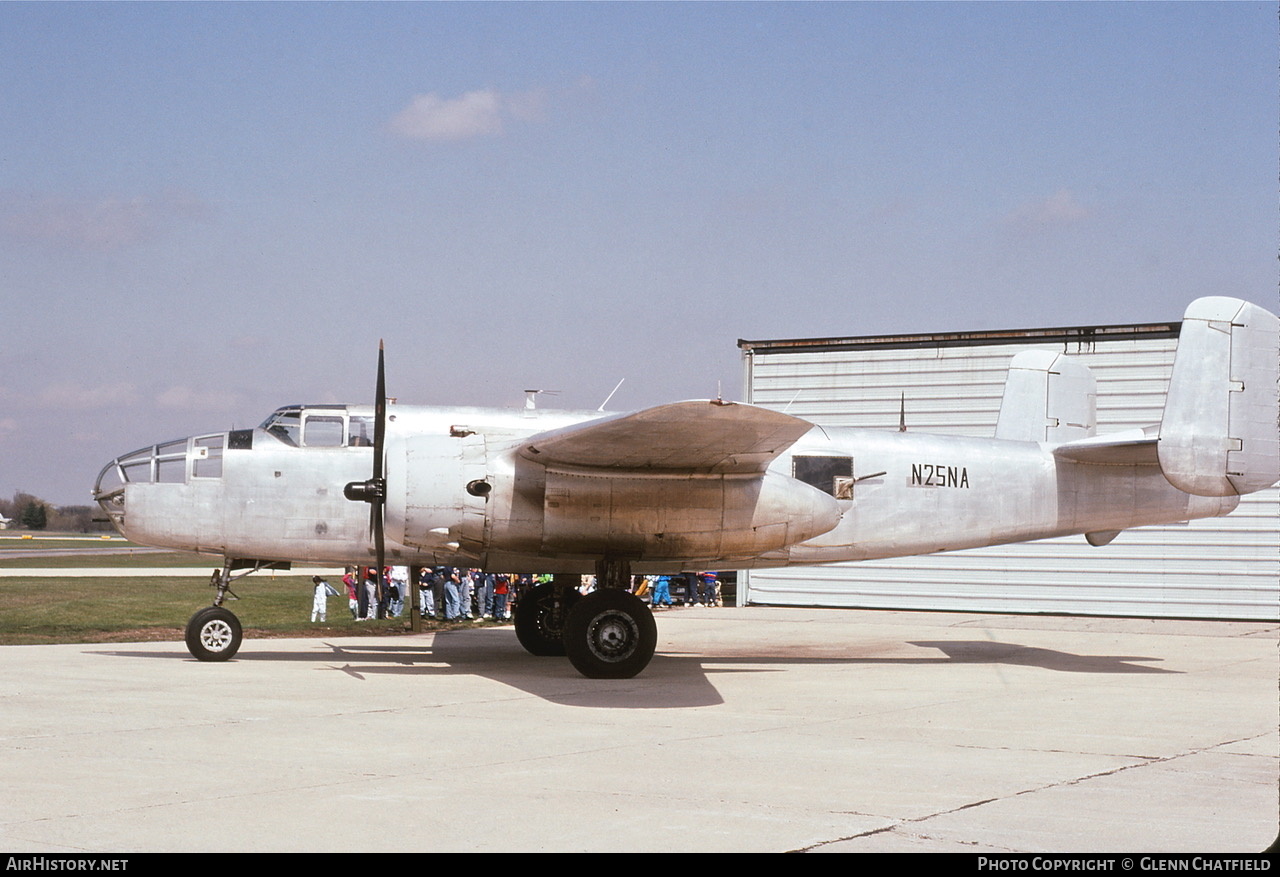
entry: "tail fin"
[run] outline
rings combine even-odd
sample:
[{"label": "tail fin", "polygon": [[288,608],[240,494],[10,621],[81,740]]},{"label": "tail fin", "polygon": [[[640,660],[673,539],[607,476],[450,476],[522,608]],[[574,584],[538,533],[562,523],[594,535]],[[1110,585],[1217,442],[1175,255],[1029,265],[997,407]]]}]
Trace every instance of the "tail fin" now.
[{"label": "tail fin", "polygon": [[1158,460],[1167,480],[1182,491],[1203,496],[1227,496],[1254,492],[1273,485],[1280,477],[1280,320],[1273,314],[1251,303],[1220,296],[1194,300],[1185,311],[1159,435]]},{"label": "tail fin", "polygon": [[1069,442],[1093,436],[1096,428],[1096,383],[1092,372],[1080,362],[1064,355],[1042,350],[1028,350],[1015,355],[1010,364],[995,433],[995,438],[1023,441]]}]

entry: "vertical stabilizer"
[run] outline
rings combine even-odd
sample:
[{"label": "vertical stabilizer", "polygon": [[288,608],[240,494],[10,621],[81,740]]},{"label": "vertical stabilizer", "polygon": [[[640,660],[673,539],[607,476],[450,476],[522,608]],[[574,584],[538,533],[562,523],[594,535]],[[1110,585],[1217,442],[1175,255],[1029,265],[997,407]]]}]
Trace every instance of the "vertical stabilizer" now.
[{"label": "vertical stabilizer", "polygon": [[1018,354],[1012,359],[1002,399],[995,435],[998,439],[1061,443],[1094,436],[1096,427],[1096,383],[1092,372],[1079,361],[1051,351],[1029,350]]},{"label": "vertical stabilizer", "polygon": [[1225,496],[1255,492],[1280,481],[1280,389],[1280,319],[1256,305],[1232,298],[1210,297],[1194,300],[1184,315],[1159,437],[1158,456],[1162,471],[1171,484],[1188,493],[1204,496]]}]

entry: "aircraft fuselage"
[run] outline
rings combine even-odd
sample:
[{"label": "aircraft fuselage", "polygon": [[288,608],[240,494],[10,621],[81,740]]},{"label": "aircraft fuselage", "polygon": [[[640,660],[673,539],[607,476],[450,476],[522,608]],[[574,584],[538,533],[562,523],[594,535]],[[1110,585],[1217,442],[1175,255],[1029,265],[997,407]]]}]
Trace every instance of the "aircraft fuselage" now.
[{"label": "aircraft fuselage", "polygon": [[[600,556],[626,557],[636,572],[775,567],[902,556],[1083,533],[1103,534],[1131,527],[1227,514],[1239,498],[1195,497],[1171,486],[1157,465],[1084,465],[1060,459],[1043,443],[832,427],[811,429],[760,473],[609,470],[540,464],[524,445],[530,436],[604,416],[596,412],[521,411],[390,406],[386,458],[386,526],[388,563],[469,566],[498,571],[592,573]],[[127,538],[145,544],[232,557],[342,565],[371,562],[369,506],[343,497],[343,485],[367,477],[374,452],[360,433],[373,412],[370,406],[299,406],[282,410],[257,429],[199,436],[148,448],[111,461],[94,493]],[[113,471],[122,482],[112,489],[103,479]]]}]

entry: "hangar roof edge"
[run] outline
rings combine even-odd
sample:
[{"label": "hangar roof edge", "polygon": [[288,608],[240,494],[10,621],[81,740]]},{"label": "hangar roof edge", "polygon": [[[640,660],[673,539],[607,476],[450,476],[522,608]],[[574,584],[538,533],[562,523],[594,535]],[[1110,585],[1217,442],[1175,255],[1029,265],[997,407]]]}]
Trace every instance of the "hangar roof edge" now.
[{"label": "hangar roof edge", "polygon": [[761,340],[738,339],[738,347],[748,354],[758,351],[775,353],[875,349],[976,346],[1027,343],[1074,343],[1089,344],[1096,341],[1162,338],[1177,338],[1182,321],[1141,324],[1068,327],[891,335]]}]

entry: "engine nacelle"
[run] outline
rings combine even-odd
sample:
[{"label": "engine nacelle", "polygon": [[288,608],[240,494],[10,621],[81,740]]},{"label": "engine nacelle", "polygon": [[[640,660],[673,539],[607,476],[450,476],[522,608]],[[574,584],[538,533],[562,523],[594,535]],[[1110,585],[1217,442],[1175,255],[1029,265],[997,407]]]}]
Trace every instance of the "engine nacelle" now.
[{"label": "engine nacelle", "polygon": [[385,524],[387,537],[412,548],[479,559],[485,547],[485,523],[487,494],[485,442],[481,435],[456,436],[436,434],[388,435],[386,455],[386,491]]},{"label": "engine nacelle", "polygon": [[681,475],[568,469],[546,471],[542,550],[558,553],[612,555],[651,561],[714,558],[749,557],[780,550],[833,529],[842,515],[836,499],[809,485],[776,472],[751,475]]},{"label": "engine nacelle", "polygon": [[829,494],[778,472],[725,474],[654,472],[532,465],[509,453],[488,457],[483,435],[430,435],[389,436],[386,463],[386,534],[393,541],[424,551],[469,558],[482,564],[488,552],[534,556],[622,557],[645,561],[692,561],[722,558],[749,558],[784,549],[833,529],[842,517],[839,503]]}]

